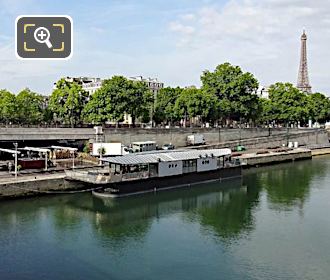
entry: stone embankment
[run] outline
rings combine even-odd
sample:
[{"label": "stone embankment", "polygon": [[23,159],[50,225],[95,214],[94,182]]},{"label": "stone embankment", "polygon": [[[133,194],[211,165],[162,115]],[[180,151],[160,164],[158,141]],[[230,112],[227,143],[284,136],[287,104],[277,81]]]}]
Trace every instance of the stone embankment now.
[{"label": "stone embankment", "polygon": [[48,174],[29,175],[19,176],[16,180],[13,176],[13,178],[2,178],[0,181],[0,199],[9,198],[13,198],[51,194],[68,193],[80,190],[85,187],[81,184],[72,183],[65,180],[65,172],[60,172],[62,173]]},{"label": "stone embankment", "polygon": [[246,153],[242,155],[238,156],[244,168],[244,166],[248,167],[264,165],[275,164],[285,162],[301,160],[308,159],[312,159],[312,154],[311,150],[303,148],[296,149],[285,151],[266,151],[260,154],[256,153]]}]

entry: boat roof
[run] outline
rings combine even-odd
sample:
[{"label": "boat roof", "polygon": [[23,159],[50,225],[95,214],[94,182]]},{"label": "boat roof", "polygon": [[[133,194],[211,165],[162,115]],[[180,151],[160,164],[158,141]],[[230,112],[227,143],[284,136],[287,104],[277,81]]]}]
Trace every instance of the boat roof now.
[{"label": "boat roof", "polygon": [[167,162],[197,159],[203,157],[205,158],[210,157],[215,157],[226,156],[231,155],[231,150],[227,148],[226,149],[192,150],[176,151],[164,153],[154,153],[134,155],[135,154],[126,155],[118,157],[107,158],[103,158],[102,161],[105,162],[123,165],[148,164],[150,163]]}]

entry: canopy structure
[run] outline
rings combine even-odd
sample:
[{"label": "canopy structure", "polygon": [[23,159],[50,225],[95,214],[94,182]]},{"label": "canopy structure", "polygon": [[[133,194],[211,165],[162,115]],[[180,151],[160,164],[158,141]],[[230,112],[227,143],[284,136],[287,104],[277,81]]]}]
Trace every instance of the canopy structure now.
[{"label": "canopy structure", "polygon": [[62,150],[66,150],[72,152],[74,152],[78,150],[77,148],[68,147],[60,146],[51,146],[52,149]]},{"label": "canopy structure", "polygon": [[19,154],[22,152],[18,151],[9,149],[0,148],[1,153],[2,152],[14,154]]},{"label": "canopy structure", "polygon": [[45,155],[45,169],[47,172],[48,168],[48,153],[52,151],[51,150],[46,148],[29,147],[24,147],[26,148],[20,148],[20,150],[31,151],[35,152],[44,153]]},{"label": "canopy structure", "polygon": [[72,152],[72,168],[76,167],[75,166],[75,161],[74,163],[75,156],[75,152],[79,149],[70,147],[58,146],[51,146],[52,149],[59,150],[70,151],[71,154]]},{"label": "canopy structure", "polygon": [[[18,154],[22,153],[20,151],[8,149],[0,148],[0,151],[8,153],[13,154],[15,158],[15,180],[17,177],[17,166]],[[14,143],[14,144],[17,149],[17,143]]]},{"label": "canopy structure", "polygon": [[49,149],[44,148],[30,147],[26,147],[24,148],[20,148],[20,150],[22,150],[31,151],[44,153],[51,152],[51,150]]},{"label": "canopy structure", "polygon": [[173,151],[165,153],[157,153],[139,154],[141,155],[136,154],[132,154],[119,157],[107,158],[103,158],[101,161],[115,164],[126,165],[146,164],[162,162],[167,162],[187,160],[191,160],[200,158],[230,156],[232,151],[229,149],[211,149],[209,150],[189,150]]}]

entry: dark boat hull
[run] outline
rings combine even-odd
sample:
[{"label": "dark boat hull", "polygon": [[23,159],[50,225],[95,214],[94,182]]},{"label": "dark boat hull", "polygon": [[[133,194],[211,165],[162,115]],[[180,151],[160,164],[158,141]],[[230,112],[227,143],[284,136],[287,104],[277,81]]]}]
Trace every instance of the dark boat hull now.
[{"label": "dark boat hull", "polygon": [[175,176],[149,178],[141,180],[131,181],[124,181],[116,183],[112,183],[104,185],[104,190],[100,190],[93,192],[94,195],[100,197],[118,197],[138,194],[142,193],[151,192],[169,189],[176,188],[198,184],[205,182],[219,181],[227,179],[240,177],[242,174],[242,169],[240,165],[235,167],[227,168],[203,172],[199,172],[187,173]]}]

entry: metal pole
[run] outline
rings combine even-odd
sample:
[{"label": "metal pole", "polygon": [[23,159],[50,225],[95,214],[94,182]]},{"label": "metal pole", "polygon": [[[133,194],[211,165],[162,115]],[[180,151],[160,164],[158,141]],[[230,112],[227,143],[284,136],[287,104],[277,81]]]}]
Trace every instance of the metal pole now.
[{"label": "metal pole", "polygon": [[100,160],[99,164],[101,167],[102,163],[102,153],[103,147],[101,143],[99,155],[100,155]]},{"label": "metal pole", "polygon": [[74,162],[75,158],[75,154],[73,150],[72,153],[72,169],[76,168],[75,167],[75,160]]},{"label": "metal pole", "polygon": [[17,157],[17,153],[18,143],[16,142],[14,143],[13,143],[15,147],[15,179],[17,179],[17,161],[18,161]]},{"label": "metal pole", "polygon": [[48,154],[46,151],[45,156],[45,169],[47,172],[48,168]]}]

